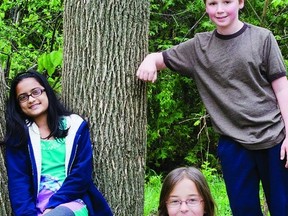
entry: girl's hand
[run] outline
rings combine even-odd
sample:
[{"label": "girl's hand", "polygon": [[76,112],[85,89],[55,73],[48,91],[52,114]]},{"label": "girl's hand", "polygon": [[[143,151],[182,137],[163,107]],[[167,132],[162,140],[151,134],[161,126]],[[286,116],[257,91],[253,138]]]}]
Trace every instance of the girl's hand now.
[{"label": "girl's hand", "polygon": [[44,215],[51,211],[53,209],[47,209],[43,212],[43,216]]}]

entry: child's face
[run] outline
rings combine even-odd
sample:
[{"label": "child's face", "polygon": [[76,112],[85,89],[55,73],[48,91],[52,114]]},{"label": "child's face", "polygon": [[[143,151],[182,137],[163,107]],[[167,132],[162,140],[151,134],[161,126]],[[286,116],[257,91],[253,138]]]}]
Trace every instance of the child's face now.
[{"label": "child's face", "polygon": [[238,29],[237,28],[239,24],[239,17],[238,19],[239,10],[243,8],[244,6],[244,0],[206,0],[206,11],[211,21],[215,23],[217,27],[217,30],[223,30],[223,32],[227,32],[231,31],[233,33],[234,29]]},{"label": "child's face", "polygon": [[167,199],[166,205],[168,213],[169,216],[203,216],[204,214],[204,202],[198,191],[194,182],[187,178],[183,178],[180,182],[177,183],[169,196],[168,201]]},{"label": "child's face", "polygon": [[[23,113],[32,118],[35,120],[40,117],[47,116],[48,102],[48,98],[45,91],[43,91],[44,87],[39,84],[34,78],[27,78],[22,80],[17,84],[16,89],[16,93],[20,107],[22,109]],[[20,102],[19,100],[20,98],[22,98]],[[28,96],[28,101],[27,98],[27,94]],[[25,100],[26,97],[26,102]]]}]

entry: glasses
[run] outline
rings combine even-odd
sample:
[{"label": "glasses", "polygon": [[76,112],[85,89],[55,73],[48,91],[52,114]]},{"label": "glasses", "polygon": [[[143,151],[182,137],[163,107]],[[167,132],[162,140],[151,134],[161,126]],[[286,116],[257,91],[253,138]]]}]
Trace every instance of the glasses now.
[{"label": "glasses", "polygon": [[199,205],[203,200],[198,198],[190,198],[192,199],[188,199],[184,201],[178,200],[170,200],[166,202],[167,206],[173,208],[180,208],[181,205],[183,205],[181,204],[185,202],[188,207],[194,207]]},{"label": "glasses", "polygon": [[38,88],[34,88],[34,90],[33,88],[30,94],[24,93],[19,95],[18,97],[18,101],[21,103],[23,103],[29,100],[29,97],[32,96],[34,98],[36,98],[40,96],[45,90],[45,89]]}]

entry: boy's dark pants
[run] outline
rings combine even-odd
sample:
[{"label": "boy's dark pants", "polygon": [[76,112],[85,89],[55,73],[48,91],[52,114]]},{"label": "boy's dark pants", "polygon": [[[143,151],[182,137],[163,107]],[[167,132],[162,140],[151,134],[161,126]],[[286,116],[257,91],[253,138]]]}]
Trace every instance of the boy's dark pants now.
[{"label": "boy's dark pants", "polygon": [[262,216],[259,194],[259,183],[262,182],[269,209],[271,216],[288,216],[288,169],[284,166],[286,159],[283,161],[280,160],[280,153],[281,143],[269,149],[261,150],[248,150],[238,143],[227,137],[221,137],[218,144],[218,155],[221,163],[222,169],[230,204],[232,210],[233,216]]}]

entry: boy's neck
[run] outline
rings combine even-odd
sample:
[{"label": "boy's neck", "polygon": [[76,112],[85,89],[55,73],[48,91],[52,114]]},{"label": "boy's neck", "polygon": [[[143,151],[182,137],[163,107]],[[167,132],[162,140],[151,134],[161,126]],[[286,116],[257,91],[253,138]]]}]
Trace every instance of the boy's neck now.
[{"label": "boy's neck", "polygon": [[231,35],[237,32],[243,27],[244,23],[239,20],[237,20],[237,22],[232,25],[234,26],[226,27],[222,27],[224,28],[217,26],[217,28],[216,29],[219,34],[224,35]]}]

